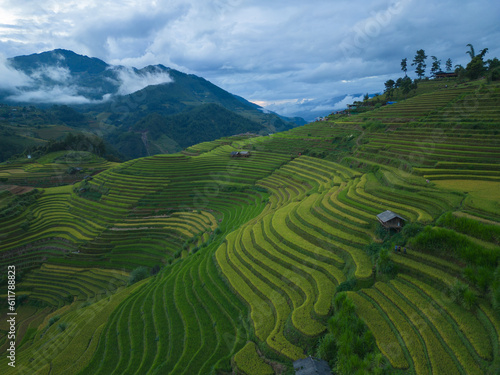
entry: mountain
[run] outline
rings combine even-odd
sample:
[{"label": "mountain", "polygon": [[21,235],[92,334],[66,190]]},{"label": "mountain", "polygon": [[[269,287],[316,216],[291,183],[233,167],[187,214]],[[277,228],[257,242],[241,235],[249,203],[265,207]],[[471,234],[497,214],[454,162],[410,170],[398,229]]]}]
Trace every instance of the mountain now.
[{"label": "mountain", "polygon": [[56,50],[35,54],[10,58],[8,62],[12,68],[25,75],[26,81],[4,94],[3,100],[8,102],[29,104],[38,103],[52,103],[79,104],[96,101],[103,100],[106,95],[118,93],[120,85],[117,67],[112,66],[99,59],[80,55],[68,50],[56,49]]},{"label": "mountain", "polygon": [[350,104],[356,101],[363,101],[364,94],[359,93],[357,94],[350,94],[342,95],[326,99],[306,99],[294,102],[278,103],[273,103],[266,106],[265,109],[283,114],[287,116],[303,118],[309,122],[313,121],[318,118],[326,116],[335,111],[340,111],[346,109],[348,104]]},{"label": "mountain", "polygon": [[[54,105],[58,105],[57,113],[65,112],[67,116],[58,117],[58,122],[70,128],[99,135],[115,146],[126,159],[160,153],[176,152],[196,143],[221,137],[250,132],[265,134],[287,130],[306,123],[304,119],[279,116],[228,92],[201,77],[171,69],[160,64],[147,66],[141,69],[111,65],[99,59],[81,55],[67,50],[58,49],[42,53],[8,58],[8,68],[17,79],[16,83],[4,87],[0,94],[6,112],[14,113],[19,108],[33,106],[52,112]],[[17,118],[17,125],[23,127],[23,133],[11,126],[8,117],[0,120],[0,128],[21,139],[14,139],[14,144],[25,145],[46,141],[48,132],[38,131],[31,126],[48,127],[54,124],[49,121],[21,121],[27,117]],[[144,124],[151,126],[154,131],[144,128]]]}]

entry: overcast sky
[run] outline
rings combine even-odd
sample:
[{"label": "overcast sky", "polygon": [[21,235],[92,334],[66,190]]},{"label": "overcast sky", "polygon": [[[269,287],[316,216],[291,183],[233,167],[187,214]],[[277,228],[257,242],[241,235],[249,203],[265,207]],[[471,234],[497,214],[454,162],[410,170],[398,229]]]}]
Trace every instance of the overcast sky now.
[{"label": "overcast sky", "polygon": [[[469,60],[466,44],[471,42],[477,51],[489,47],[487,58],[500,57],[500,4],[498,0],[453,1],[427,0],[341,0],[337,1],[309,0],[210,0],[0,0],[0,53],[4,58],[62,48],[117,64],[138,67],[160,63],[175,69],[198,75],[231,92],[263,105],[277,103],[330,98],[339,95],[383,91],[383,81],[401,76],[400,63],[405,56],[411,62],[416,50],[423,48],[428,56],[434,55],[444,62],[450,57],[454,64],[466,64]],[[429,57],[427,73],[431,64]]]}]

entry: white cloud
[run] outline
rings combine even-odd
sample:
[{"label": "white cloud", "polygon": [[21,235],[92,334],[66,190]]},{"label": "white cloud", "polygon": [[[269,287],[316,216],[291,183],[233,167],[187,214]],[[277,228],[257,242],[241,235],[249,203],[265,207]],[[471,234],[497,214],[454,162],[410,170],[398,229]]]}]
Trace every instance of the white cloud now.
[{"label": "white cloud", "polygon": [[42,103],[65,104],[76,105],[81,104],[98,103],[108,99],[110,97],[107,97],[101,101],[91,100],[83,96],[78,94],[76,86],[65,86],[58,85],[50,87],[45,87],[35,90],[24,90],[26,91],[19,90],[14,94],[8,97],[7,99],[20,102]]},{"label": "white cloud", "polygon": [[9,91],[14,90],[18,87],[24,86],[30,84],[32,81],[32,79],[23,73],[18,71],[14,69],[4,57],[0,53],[0,89],[7,90]]},{"label": "white cloud", "polygon": [[[0,58],[0,88],[12,93],[6,99],[21,102],[65,104],[85,104],[105,102],[111,98],[112,94],[105,94],[101,100],[90,99],[83,94],[95,95],[95,88],[79,86],[72,76],[69,68],[61,66],[54,66],[42,65],[27,75],[12,68],[7,60]],[[142,89],[150,85],[156,85],[172,82],[170,75],[165,71],[159,68],[150,67],[142,71],[138,71],[131,68],[121,66],[110,68],[115,70],[117,74],[117,81],[110,78],[118,87],[117,94],[126,95]]]},{"label": "white cloud", "polygon": [[169,83],[173,81],[168,73],[159,69],[152,71],[139,74],[131,68],[121,67],[117,69],[120,86],[118,90],[118,94],[125,95],[138,91],[150,85],[156,85]]},{"label": "white cloud", "polygon": [[59,66],[54,67],[52,66],[46,66],[44,65],[34,71],[30,76],[32,78],[38,80],[42,80],[47,78],[53,81],[60,83],[68,84],[72,79],[70,70],[68,68]]},{"label": "white cloud", "polygon": [[[341,110],[346,109],[348,104],[352,104],[355,101],[360,101],[363,99],[363,95],[359,96],[354,96],[348,95],[342,100],[334,104],[333,108],[331,109],[336,110]],[[319,111],[318,107],[314,109]],[[323,110],[323,108],[320,109]]]},{"label": "white cloud", "polygon": [[[450,56],[455,64],[467,64],[466,43],[472,43],[476,49],[489,48],[488,59],[500,55],[500,23],[500,3],[487,0],[468,2],[418,0],[375,0],[368,2],[360,0],[286,0],[267,1],[219,0],[148,0],[128,1],[69,0],[64,2],[54,0],[2,0],[1,22],[7,27],[0,27],[0,51],[9,56],[39,52],[56,48],[66,48],[116,64],[140,67],[160,63],[178,70],[199,75],[229,91],[254,101],[275,102],[282,99],[312,97],[320,99],[345,94],[381,91],[387,76],[394,79],[401,75],[399,63],[406,56],[411,61],[416,50],[421,48],[444,61]],[[123,93],[133,89],[136,76],[124,77]]]},{"label": "white cloud", "polygon": [[[97,103],[102,101],[91,100],[80,94],[86,90],[79,87],[71,81],[73,81],[70,70],[66,67],[58,66],[51,66],[43,65],[34,70],[28,75],[13,68],[10,64],[8,60],[0,59],[0,88],[10,92],[6,99],[21,102],[43,103],[66,104],[76,104]],[[48,78],[51,82],[51,84],[46,83]],[[60,60],[65,59],[61,55]],[[102,100],[107,100],[107,97]]]}]

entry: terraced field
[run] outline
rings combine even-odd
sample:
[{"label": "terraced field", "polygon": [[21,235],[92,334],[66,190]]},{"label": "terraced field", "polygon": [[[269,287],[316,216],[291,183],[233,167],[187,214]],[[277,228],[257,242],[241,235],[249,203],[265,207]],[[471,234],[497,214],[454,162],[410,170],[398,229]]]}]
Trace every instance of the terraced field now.
[{"label": "terraced field", "polygon": [[[462,234],[494,255],[500,253],[494,227],[500,222],[499,171],[500,140],[498,132],[500,85],[465,84],[444,88],[432,81],[421,96],[355,116],[336,117],[270,136],[241,135],[203,143],[172,155],[157,155],[116,164],[101,165],[104,171],[85,176],[73,185],[37,184],[43,173],[56,170],[52,163],[0,167],[0,177],[19,175],[16,184],[39,186],[36,190],[8,188],[0,192],[0,261],[3,268],[12,263],[22,274],[15,291],[26,301],[18,308],[18,369],[11,369],[0,359],[5,374],[200,374],[223,373],[266,374],[289,370],[293,360],[315,354],[317,340],[326,332],[335,294],[350,285],[348,294],[391,368],[410,374],[494,374],[500,361],[500,320],[490,301],[490,291],[484,292],[468,278],[472,266],[451,255],[410,247],[407,254],[389,252],[388,259],[399,271],[391,277],[383,273],[368,246],[394,246],[401,233],[382,242],[390,235],[379,227],[376,215],[391,209],[414,227],[442,225],[435,221],[446,212],[487,226],[479,237],[472,229],[446,226],[451,231]],[[471,310],[453,301],[448,292],[457,280],[468,285],[478,298]],[[128,286],[129,277],[140,267],[145,267],[151,277]],[[250,158],[230,158],[231,151],[250,150]],[[7,327],[0,325],[0,349],[6,346]],[[383,124],[371,130],[366,124]]]},{"label": "terraced field", "polygon": [[21,159],[13,163],[9,162],[0,164],[0,177],[4,183],[15,185],[26,185],[38,187],[47,187],[65,185],[70,184],[82,179],[87,175],[91,175],[107,169],[117,164],[96,156],[89,152],[79,151],[61,151],[48,154],[37,160]]},{"label": "terraced field", "polygon": [[358,295],[354,295],[360,316],[366,320],[377,340],[377,344],[395,367],[411,370],[418,374],[432,373],[441,374],[457,373],[466,374],[484,374],[494,358],[498,358],[498,350],[493,351],[498,334],[492,322],[480,311],[476,314],[460,308],[430,283],[407,275],[402,275],[389,283],[376,283],[374,288],[365,289]]}]

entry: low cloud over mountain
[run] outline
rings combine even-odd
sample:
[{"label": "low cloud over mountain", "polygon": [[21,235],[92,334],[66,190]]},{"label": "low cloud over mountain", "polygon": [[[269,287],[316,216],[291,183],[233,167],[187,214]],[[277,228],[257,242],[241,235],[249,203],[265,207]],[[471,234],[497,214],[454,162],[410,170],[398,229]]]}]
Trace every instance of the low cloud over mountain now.
[{"label": "low cloud over mountain", "polygon": [[43,103],[52,104],[96,104],[105,102],[116,95],[126,95],[140,90],[150,85],[155,85],[173,82],[166,67],[160,66],[150,66],[140,70],[133,68],[109,65],[100,60],[78,55],[70,51],[56,50],[36,55],[21,56],[10,59],[0,58],[0,73],[3,78],[0,87],[3,97],[6,101],[39,104]]}]

